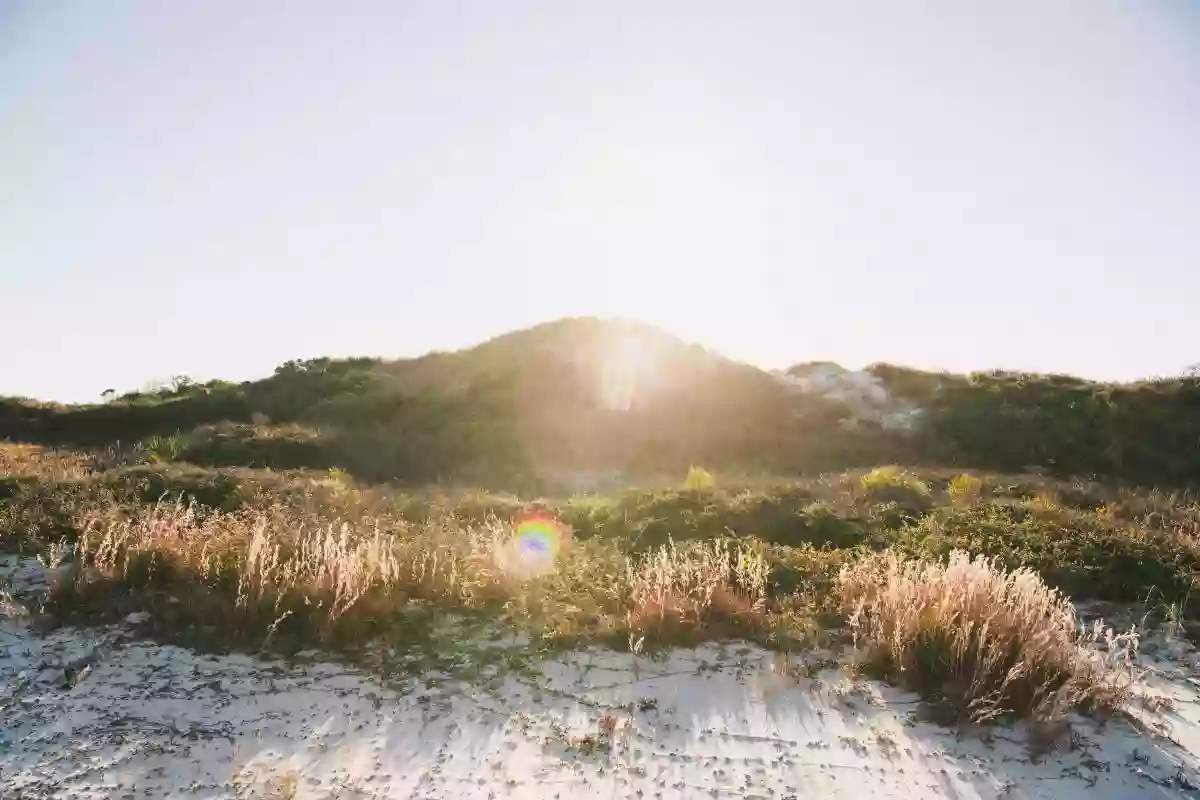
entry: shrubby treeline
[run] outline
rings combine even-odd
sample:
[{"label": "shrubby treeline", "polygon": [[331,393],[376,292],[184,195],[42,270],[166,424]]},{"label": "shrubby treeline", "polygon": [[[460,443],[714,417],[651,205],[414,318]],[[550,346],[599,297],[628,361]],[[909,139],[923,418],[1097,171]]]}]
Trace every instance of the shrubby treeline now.
[{"label": "shrubby treeline", "polygon": [[[890,429],[870,419],[861,419],[843,402],[791,390],[775,376],[647,329],[614,331],[611,323],[584,319],[563,321],[505,335],[472,349],[396,361],[322,358],[287,362],[265,379],[241,383],[176,381],[163,389],[128,393],[101,404],[70,406],[12,398],[0,400],[0,439],[93,450],[140,445],[153,460],[284,469],[337,467],[367,481],[451,482],[527,489],[562,471],[677,472],[696,462],[750,474],[813,473],[893,462],[1101,477],[1139,484],[1181,486],[1200,482],[1200,379],[1191,377],[1126,384],[1097,383],[1065,376],[996,372],[954,376],[882,364],[869,368],[893,396],[923,409],[911,431]],[[607,340],[640,335],[655,358],[640,379],[649,388],[628,408],[606,406],[603,362]]]}]

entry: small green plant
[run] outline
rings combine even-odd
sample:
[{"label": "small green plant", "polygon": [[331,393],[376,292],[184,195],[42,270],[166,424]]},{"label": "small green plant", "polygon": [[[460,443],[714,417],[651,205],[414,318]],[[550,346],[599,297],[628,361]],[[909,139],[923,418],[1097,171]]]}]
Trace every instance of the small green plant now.
[{"label": "small green plant", "polygon": [[689,468],[682,487],[686,491],[709,491],[715,488],[715,480],[712,474],[703,468],[694,465]]},{"label": "small green plant", "polygon": [[929,485],[916,475],[895,466],[878,467],[861,476],[859,482],[866,500],[875,505],[868,516],[873,522],[889,527],[899,527],[909,522],[916,522],[933,507],[934,502]]},{"label": "small green plant", "polygon": [[860,486],[869,493],[876,493],[881,490],[898,489],[906,489],[922,495],[928,496],[930,492],[929,486],[914,474],[907,472],[896,466],[878,467],[860,477]]},{"label": "small green plant", "polygon": [[947,490],[951,499],[956,502],[967,502],[979,498],[982,492],[983,482],[979,477],[967,474],[959,474],[950,479]]},{"label": "small green plant", "polygon": [[140,449],[145,460],[150,463],[164,463],[178,460],[185,449],[187,444],[185,438],[179,434],[170,435],[152,435],[142,442]]}]

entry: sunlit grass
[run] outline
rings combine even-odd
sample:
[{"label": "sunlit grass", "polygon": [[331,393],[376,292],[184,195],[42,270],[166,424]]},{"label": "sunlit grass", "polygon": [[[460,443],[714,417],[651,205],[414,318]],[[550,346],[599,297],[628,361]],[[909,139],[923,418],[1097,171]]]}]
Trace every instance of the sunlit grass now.
[{"label": "sunlit grass", "polygon": [[91,473],[90,459],[84,454],[55,450],[32,444],[19,444],[0,441],[0,478],[17,478],[36,479],[53,482],[78,479]]},{"label": "sunlit grass", "polygon": [[1081,630],[1073,605],[1030,569],[1005,570],[984,557],[953,551],[945,562],[902,558],[893,553],[876,554],[844,567],[839,577],[840,596],[854,633],[865,640],[872,663],[884,674],[946,704],[960,720],[988,721],[1009,713],[1052,719],[1082,704],[1119,705],[1129,687],[1131,658],[1139,643],[1135,632],[1117,633],[1097,622],[1093,628]]},{"label": "sunlit grass", "polygon": [[[47,609],[62,620],[106,620],[139,610],[151,611],[153,634],[195,645],[288,651],[317,645],[344,652],[404,633],[414,611],[482,620],[550,647],[596,642],[639,650],[734,636],[780,647],[802,646],[806,635],[828,640],[849,618],[883,675],[953,700],[959,718],[985,719],[1008,711],[1050,716],[1076,703],[1105,702],[1112,675],[1080,655],[1105,634],[1069,635],[1069,603],[1049,587],[1063,587],[1084,597],[1136,600],[1153,588],[1155,600],[1174,605],[1173,619],[1187,618],[1190,587],[1200,573],[1200,547],[1193,532],[1200,516],[1190,495],[1132,492],[1028,476],[979,475],[967,482],[953,472],[876,470],[752,485],[694,480],[688,488],[647,489],[537,503],[575,530],[550,572],[530,578],[511,572],[502,557],[516,517],[531,506],[516,496],[474,491],[405,492],[360,484],[345,474],[216,471],[178,465],[125,468],[98,475],[47,463],[41,451],[23,450],[15,461],[26,474],[0,501],[0,533],[7,547],[15,538],[46,554],[74,542],[74,580],[60,584]],[[144,491],[100,491],[104,480],[135,474],[163,481],[167,496],[155,504]],[[189,495],[211,496],[224,507],[172,499],[170,487]],[[985,563],[952,553],[958,548],[996,558]],[[894,554],[872,555],[888,545]]]}]

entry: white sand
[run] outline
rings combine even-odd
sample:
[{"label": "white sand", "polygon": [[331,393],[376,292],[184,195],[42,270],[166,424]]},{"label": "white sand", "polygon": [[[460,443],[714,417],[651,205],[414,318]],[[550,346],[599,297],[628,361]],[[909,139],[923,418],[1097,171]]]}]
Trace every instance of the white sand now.
[{"label": "white sand", "polygon": [[990,743],[915,721],[916,699],[874,683],[854,683],[841,671],[823,671],[816,680],[802,676],[777,655],[737,643],[675,651],[662,660],[596,651],[575,652],[527,671],[494,665],[467,679],[429,674],[391,686],[352,667],[326,663],[283,664],[242,656],[205,656],[136,639],[133,624],[96,630],[66,629],[40,636],[10,617],[0,628],[0,798],[280,797],[315,798],[765,798],[771,800],[820,797],[1079,798],[1195,797],[1200,743],[1200,688],[1189,666],[1160,665],[1147,681],[1146,693],[1171,695],[1173,707],[1154,711],[1135,700],[1133,711],[1147,732],[1115,718],[1105,726],[1080,716],[1057,740],[1060,749],[1033,764],[1023,728],[997,730]]}]

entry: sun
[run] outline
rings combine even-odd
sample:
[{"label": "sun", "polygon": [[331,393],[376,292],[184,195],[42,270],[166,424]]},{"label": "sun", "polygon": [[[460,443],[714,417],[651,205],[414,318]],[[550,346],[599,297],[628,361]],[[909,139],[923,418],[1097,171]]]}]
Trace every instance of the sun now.
[{"label": "sun", "polygon": [[646,337],[635,332],[622,332],[613,336],[603,347],[600,359],[602,406],[614,410],[630,410],[638,399],[645,396],[660,365],[661,355],[650,345]]}]

